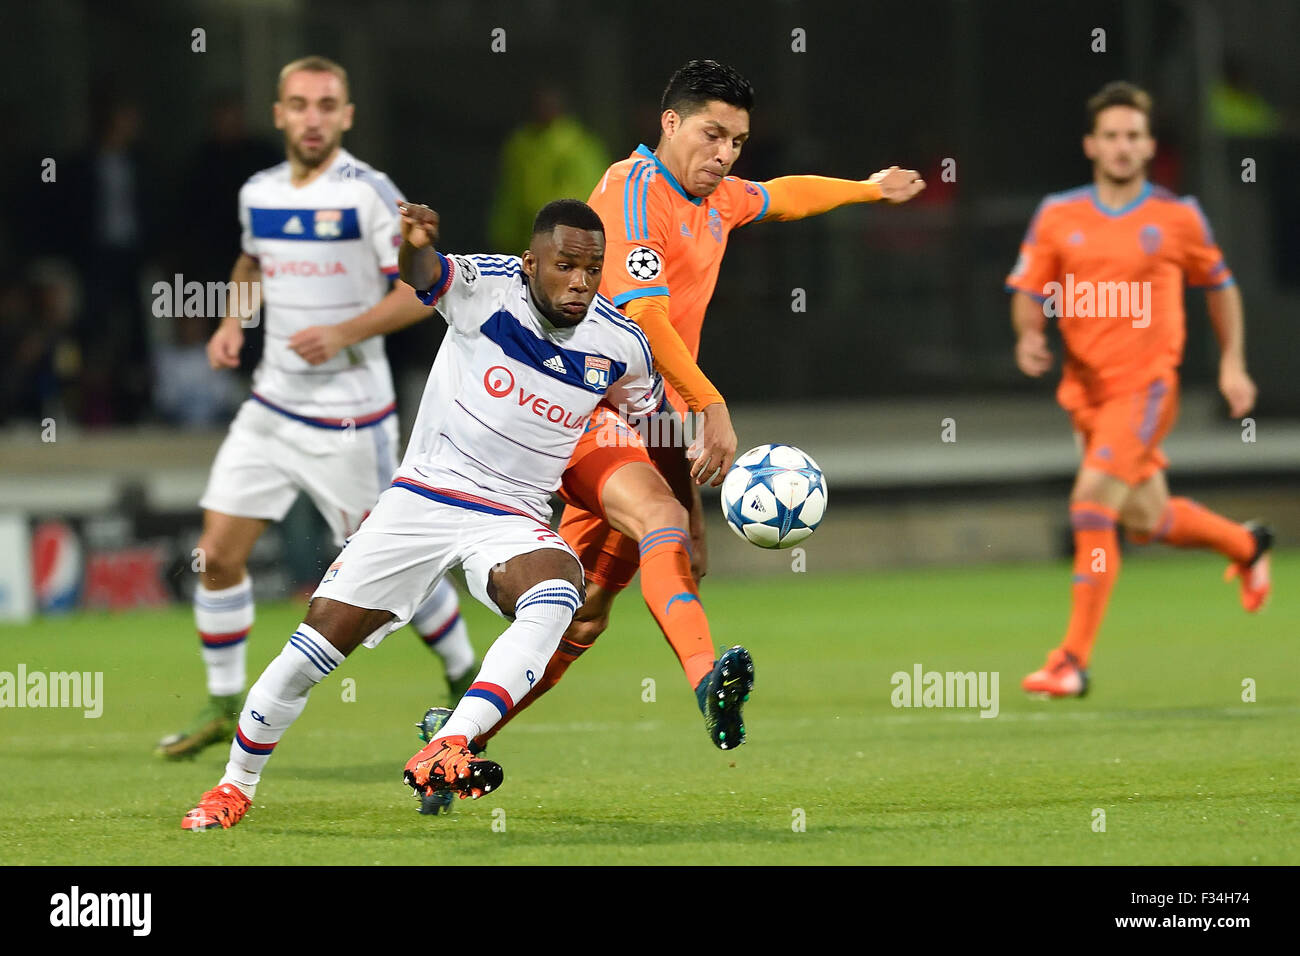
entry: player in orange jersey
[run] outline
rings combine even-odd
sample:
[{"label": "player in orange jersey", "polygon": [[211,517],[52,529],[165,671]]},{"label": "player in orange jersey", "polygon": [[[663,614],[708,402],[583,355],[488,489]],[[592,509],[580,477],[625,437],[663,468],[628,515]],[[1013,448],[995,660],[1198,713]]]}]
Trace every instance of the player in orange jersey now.
[{"label": "player in orange jersey", "polygon": [[724,399],[696,365],[702,323],[731,230],[753,222],[805,218],[851,203],[909,200],[925,187],[916,172],[892,167],[863,181],[792,175],[759,184],[728,175],[748,137],[753,88],[736,70],[710,60],[693,60],[675,73],[662,96],[661,136],[654,151],[644,145],[608,170],[588,200],[606,225],[607,251],[600,291],[636,321],[651,343],[655,365],[670,385],[667,396],[677,413],[699,412],[699,425],[691,448],[647,446],[611,409],[595,414],[569,465],[561,492],[568,504],[559,531],[583,561],[588,595],[543,676],[510,716],[550,688],[607,627],[612,602],[640,568],[642,595],[680,661],[715,745],[726,750],[745,742],[741,708],[753,683],[753,663],[744,647],[733,647],[714,662],[712,641],[696,584],[707,568],[699,484],[720,484],[735,455],[737,440]]},{"label": "player in orange jersey", "polygon": [[1057,316],[1067,355],[1057,397],[1071,417],[1084,454],[1069,503],[1075,550],[1071,616],[1062,645],[1049,653],[1046,665],[1023,680],[1024,690],[1053,697],[1082,696],[1088,688],[1088,659],[1121,563],[1116,526],[1122,524],[1134,542],[1215,549],[1229,559],[1228,578],[1239,577],[1245,610],[1257,611],[1268,597],[1271,532],[1262,526],[1233,523],[1186,498],[1170,497],[1160,444],[1177,416],[1180,365],[1185,337],[1183,283],[1206,289],[1207,308],[1221,349],[1219,387],[1234,418],[1245,416],[1254,404],[1257,390],[1245,367],[1241,295],[1194,197],[1180,198],[1146,180],[1145,170],[1157,147],[1150,126],[1151,98],[1131,83],[1110,83],[1088,102],[1089,129],[1082,145],[1094,168],[1094,184],[1045,198],[1032,220],[1007,285],[1012,297],[1016,363],[1027,376],[1041,377],[1053,362],[1044,336],[1045,319]]}]

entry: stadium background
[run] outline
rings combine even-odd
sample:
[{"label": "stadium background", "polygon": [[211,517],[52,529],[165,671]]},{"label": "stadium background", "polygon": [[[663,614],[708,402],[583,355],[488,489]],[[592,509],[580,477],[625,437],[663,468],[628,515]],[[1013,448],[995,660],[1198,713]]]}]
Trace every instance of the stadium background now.
[{"label": "stadium background", "polygon": [[[1069,546],[1065,496],[1076,461],[1066,421],[1051,397],[1056,380],[1028,381],[1015,369],[1003,280],[1037,200],[1090,178],[1079,149],[1084,99],[1110,78],[1132,78],[1156,96],[1157,182],[1200,198],[1245,295],[1249,368],[1261,390],[1253,442],[1227,417],[1214,385],[1216,348],[1200,296],[1190,295],[1183,417],[1168,445],[1174,486],[1237,518],[1266,514],[1286,541],[1300,534],[1300,378],[1293,373],[1300,286],[1300,74],[1283,38],[1300,35],[1300,7],[1284,2],[973,3],[954,0],[871,6],[767,0],[710,17],[691,4],[380,2],[97,3],[55,0],[5,8],[0,61],[7,138],[0,157],[4,210],[0,242],[0,614],[25,615],[24,574],[50,609],[76,604],[117,608],[184,598],[205,473],[246,382],[203,371],[204,323],[153,319],[151,285],[160,280],[224,281],[238,248],[234,193],[249,172],[277,161],[282,146],[269,118],[279,66],[307,52],[335,57],[349,70],[358,119],[344,146],[390,174],[406,195],[440,210],[448,250],[496,251],[488,224],[506,138],[528,120],[536,92],[553,90],[612,160],[655,138],[658,95],[671,71],[691,56],[710,56],[735,64],[757,88],[752,139],[734,172],[756,180],[799,171],[858,178],[893,162],[920,168],[930,185],[919,201],[902,208],[856,207],[806,221],[744,229],[734,235],[704,334],[701,363],[732,403],[742,446],[786,440],[817,456],[831,484],[830,520],[808,545],[809,570],[1043,559]],[[259,546],[254,570],[260,598],[287,594],[312,581],[332,552],[311,509],[300,507]],[[389,339],[406,426],[442,329],[428,322]],[[791,572],[791,558],[746,547],[715,526],[711,560],[717,576]],[[130,196],[94,188],[92,171],[115,136],[135,184]],[[45,159],[56,160],[55,182],[41,180]],[[1255,160],[1256,181],[1242,181],[1245,158]],[[1095,28],[1105,30],[1105,52],[1093,52]],[[106,239],[102,222],[130,223]],[[245,374],[261,346],[252,334]],[[957,441],[940,439],[949,418]]]}]

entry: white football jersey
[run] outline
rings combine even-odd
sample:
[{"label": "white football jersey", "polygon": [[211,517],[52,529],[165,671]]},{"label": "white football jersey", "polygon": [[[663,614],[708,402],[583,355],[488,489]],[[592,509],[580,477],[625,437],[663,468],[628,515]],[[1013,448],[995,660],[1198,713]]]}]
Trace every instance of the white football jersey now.
[{"label": "white football jersey", "polygon": [[395,411],[394,391],[382,337],[373,337],[344,350],[323,365],[310,365],[287,346],[295,332],[311,326],[340,323],[368,310],[385,296],[398,273],[396,252],[400,243],[400,216],[394,204],[403,197],[388,178],[341,148],[332,165],[310,183],[300,188],[292,186],[288,161],[253,175],[240,190],[239,203],[243,252],[257,259],[261,272],[265,339],[263,355],[253,377],[253,398],[282,413],[320,427],[370,426]]},{"label": "white football jersey", "polygon": [[427,383],[406,453],[393,483],[437,500],[488,513],[521,513],[549,522],[551,500],[593,410],[602,399],[633,414],[647,414],[659,406],[664,392],[643,331],[598,294],[582,322],[571,328],[553,327],[532,304],[517,256],[440,256],[444,275],[437,288],[419,293],[422,302],[435,305],[450,326]]}]

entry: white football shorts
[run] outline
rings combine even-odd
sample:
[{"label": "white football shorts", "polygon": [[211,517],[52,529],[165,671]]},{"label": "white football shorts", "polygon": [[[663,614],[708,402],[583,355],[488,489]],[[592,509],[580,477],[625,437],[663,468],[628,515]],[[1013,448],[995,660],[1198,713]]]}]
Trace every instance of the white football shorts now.
[{"label": "white football shorts", "polygon": [[397,466],[398,425],[395,413],[372,425],[341,429],[319,427],[292,419],[249,398],[242,404],[214,461],[200,507],[230,515],[282,521],[300,491],[307,493],[332,530],[335,545],[340,545],[356,530],[383,490],[389,486]]},{"label": "white football shorts", "polygon": [[390,611],[396,618],[362,642],[373,649],[390,633],[403,627],[445,574],[457,564],[463,567],[470,593],[494,613],[503,614],[488,595],[487,583],[493,567],[514,557],[544,548],[555,548],[577,558],[564,540],[535,517],[506,510],[480,499],[442,494],[433,489],[412,490],[410,485],[396,485],[386,490],[329,568],[312,598],[323,597],[363,608]]}]

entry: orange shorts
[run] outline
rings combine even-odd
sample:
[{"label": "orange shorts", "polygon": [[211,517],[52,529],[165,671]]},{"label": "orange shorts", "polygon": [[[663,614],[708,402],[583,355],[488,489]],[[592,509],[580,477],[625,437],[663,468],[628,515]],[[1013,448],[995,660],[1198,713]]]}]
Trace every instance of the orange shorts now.
[{"label": "orange shorts", "polygon": [[564,474],[559,494],[566,503],[558,531],[577,555],[588,579],[611,591],[620,591],[628,586],[639,567],[639,543],[613,529],[604,518],[601,502],[604,485],[610,476],[621,467],[632,462],[651,463],[643,439],[613,409],[599,405],[590,418]]},{"label": "orange shorts", "polygon": [[1179,382],[1176,375],[1167,375],[1152,381],[1143,389],[1070,411],[1077,438],[1082,446],[1084,466],[1102,471],[1132,486],[1143,483],[1168,466],[1168,461],[1159,446],[1177,419]]}]

